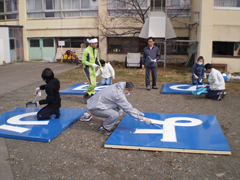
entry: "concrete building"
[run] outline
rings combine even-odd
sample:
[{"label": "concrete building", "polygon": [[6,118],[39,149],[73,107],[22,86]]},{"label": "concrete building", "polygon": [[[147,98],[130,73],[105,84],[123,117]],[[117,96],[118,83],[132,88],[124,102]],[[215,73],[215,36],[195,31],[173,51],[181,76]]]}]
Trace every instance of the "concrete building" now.
[{"label": "concrete building", "polygon": [[[4,61],[7,63],[18,60],[38,60],[40,59],[51,60],[55,59],[57,53],[61,52],[61,47],[58,46],[58,41],[65,41],[65,49],[75,48],[79,49],[81,45],[86,43],[86,39],[92,36],[97,36],[99,40],[99,50],[100,58],[107,60],[113,60],[124,61],[127,52],[141,52],[146,45],[146,40],[139,39],[137,31],[141,30],[143,23],[131,17],[136,17],[132,8],[127,2],[121,3],[111,0],[0,0],[0,65]],[[201,55],[205,57],[205,62],[221,64],[227,64],[229,72],[240,72],[240,58],[239,54],[240,30],[240,23],[238,19],[240,16],[240,0],[138,0],[141,6],[141,9],[146,11],[149,6],[151,11],[165,11],[170,18],[178,39],[171,40],[167,42],[167,62],[185,62],[188,58],[188,46],[193,43],[197,44],[197,56]],[[158,41],[157,43],[163,55],[163,49],[162,42]],[[133,29],[137,30],[135,34],[131,33]],[[9,47],[8,51],[5,47]]]}]

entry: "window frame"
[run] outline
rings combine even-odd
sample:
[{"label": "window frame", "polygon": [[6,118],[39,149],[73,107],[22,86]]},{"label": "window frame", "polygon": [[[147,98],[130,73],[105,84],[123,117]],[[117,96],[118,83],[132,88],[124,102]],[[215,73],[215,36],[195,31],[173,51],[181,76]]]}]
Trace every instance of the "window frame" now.
[{"label": "window frame", "polygon": [[[18,12],[19,6],[19,0],[16,0],[17,2],[17,10],[14,10],[14,2],[13,2],[14,0],[3,0],[3,12],[0,12],[0,16],[4,16],[4,18],[2,19],[0,19],[0,21],[15,21],[19,19],[19,10]],[[11,3],[11,9],[12,9],[11,11],[7,11],[7,8],[6,1],[10,1]],[[17,17],[13,19],[9,19],[6,17],[10,15],[14,15]]]},{"label": "window frame", "polygon": [[[222,57],[235,58],[239,58],[239,56],[234,56],[234,47],[235,43],[236,43],[238,42],[234,42],[222,41],[212,41],[212,57]],[[231,54],[214,54],[214,48],[217,48],[215,47],[217,46],[214,47],[214,43],[227,43],[225,46],[229,46],[228,47],[230,46],[228,45],[227,44],[231,43],[232,49],[232,50]]]},{"label": "window frame", "polygon": [[[61,5],[60,8],[61,9],[46,9],[46,0],[41,0],[42,2],[42,9],[40,10],[28,10],[27,8],[27,18],[28,20],[45,19],[54,19],[59,18],[63,19],[70,18],[85,18],[94,17],[98,17],[99,5],[95,8],[92,8],[90,2],[91,1],[87,1],[89,2],[89,8],[81,8],[81,4],[82,0],[78,0],[79,2],[79,8],[73,9],[64,9],[63,6],[63,0],[60,0]],[[60,13],[60,16],[50,17],[46,17],[46,14],[44,13]],[[95,11],[94,15],[90,16],[84,16],[83,17],[82,12],[86,12],[87,11],[91,12]],[[79,12],[79,15],[77,16],[65,16],[65,12],[66,13],[70,12],[68,13],[75,12]],[[41,16],[40,17],[30,18],[30,14],[34,14],[35,13],[40,13]],[[72,0],[71,0],[71,4],[72,2]],[[100,0],[96,0],[98,1]]]}]

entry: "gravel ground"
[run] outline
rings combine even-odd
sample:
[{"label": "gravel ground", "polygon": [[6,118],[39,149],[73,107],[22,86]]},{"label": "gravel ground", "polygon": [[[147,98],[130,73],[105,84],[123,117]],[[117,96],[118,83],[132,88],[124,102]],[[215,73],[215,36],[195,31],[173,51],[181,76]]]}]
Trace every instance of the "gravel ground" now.
[{"label": "gravel ground", "polygon": [[[105,149],[103,146],[108,137],[98,133],[98,129],[103,121],[103,119],[95,117],[89,122],[82,122],[78,121],[49,143],[45,143],[12,139],[6,139],[9,154],[9,158],[15,179],[23,179],[27,180],[40,179],[149,179],[203,179],[207,180],[218,179],[240,179],[240,148],[239,144],[240,138],[239,134],[240,100],[240,92],[228,92],[227,96],[220,102],[206,99],[202,96],[182,95],[162,95],[159,90],[146,91],[144,87],[138,87],[128,98],[131,104],[141,111],[146,112],[174,113],[193,114],[212,114],[216,115],[232,151],[232,156],[163,152],[109,149]],[[1,107],[0,114],[18,107],[24,107],[26,102],[35,98],[32,95],[34,89],[43,83],[38,82],[0,96]],[[66,95],[62,95],[62,108],[85,108],[85,104],[82,104],[82,96]],[[68,82],[64,79],[61,79],[61,90],[77,83],[77,81]]]}]

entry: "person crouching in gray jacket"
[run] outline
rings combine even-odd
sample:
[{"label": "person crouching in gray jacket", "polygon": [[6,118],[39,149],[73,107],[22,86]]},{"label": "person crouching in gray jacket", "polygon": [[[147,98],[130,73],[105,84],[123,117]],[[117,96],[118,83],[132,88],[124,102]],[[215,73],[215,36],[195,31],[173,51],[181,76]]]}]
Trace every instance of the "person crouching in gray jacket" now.
[{"label": "person crouching in gray jacket", "polygon": [[132,107],[132,106],[127,100],[126,96],[130,95],[134,90],[135,88],[133,83],[131,82],[121,82],[114,84],[105,88],[97,93],[87,101],[87,108],[90,113],[95,116],[105,118],[107,118],[99,129],[99,132],[105,135],[110,135],[110,133],[112,129],[117,122],[121,114],[122,114],[124,110],[125,112],[133,117],[138,120],[141,120],[149,124],[151,123],[151,119],[145,118],[143,113]]}]

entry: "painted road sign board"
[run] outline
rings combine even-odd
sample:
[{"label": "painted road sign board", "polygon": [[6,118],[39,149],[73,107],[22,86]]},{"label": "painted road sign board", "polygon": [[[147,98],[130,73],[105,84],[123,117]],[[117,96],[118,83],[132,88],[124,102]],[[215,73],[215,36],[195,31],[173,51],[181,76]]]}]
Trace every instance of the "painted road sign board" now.
[{"label": "painted road sign board", "polygon": [[134,118],[127,114],[122,120],[105,143],[104,147],[111,148],[129,149],[144,150],[162,151],[181,152],[197,153],[220,154],[224,154],[231,155],[231,150],[215,115],[207,115],[185,114],[176,114],[154,113],[144,113],[146,117],[151,119],[154,125],[149,125],[142,121],[138,121],[134,119]]},{"label": "painted road sign board", "polygon": [[[161,93],[164,94],[192,94],[192,91],[196,91],[197,89],[198,88],[203,88],[204,86],[199,84],[197,88],[197,85],[188,84],[181,84],[169,83],[165,83],[163,86]],[[202,94],[206,94],[206,92],[202,92],[204,93],[200,93]]]},{"label": "painted road sign board", "polygon": [[38,141],[45,142],[49,142],[55,138],[72,124],[80,118],[86,111],[86,109],[60,109],[60,116],[58,119],[42,120],[41,121],[37,120],[37,113],[41,108],[25,108],[21,107],[10,111],[0,114],[0,137],[12,138],[26,140]]}]

